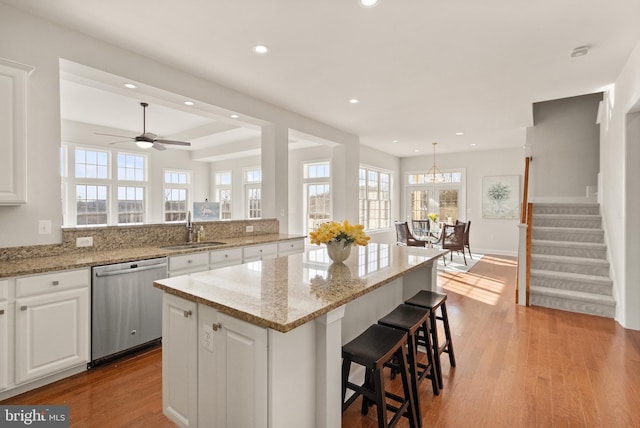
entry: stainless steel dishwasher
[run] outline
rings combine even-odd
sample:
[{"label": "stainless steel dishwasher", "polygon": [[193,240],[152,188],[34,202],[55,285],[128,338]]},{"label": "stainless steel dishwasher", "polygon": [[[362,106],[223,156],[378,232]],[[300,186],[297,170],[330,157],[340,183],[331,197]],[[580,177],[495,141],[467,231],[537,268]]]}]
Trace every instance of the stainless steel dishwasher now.
[{"label": "stainless steel dishwasher", "polygon": [[115,358],[159,341],[162,334],[162,291],[153,286],[153,281],[167,277],[167,257],[92,267],[92,295],[91,360],[90,367]]}]

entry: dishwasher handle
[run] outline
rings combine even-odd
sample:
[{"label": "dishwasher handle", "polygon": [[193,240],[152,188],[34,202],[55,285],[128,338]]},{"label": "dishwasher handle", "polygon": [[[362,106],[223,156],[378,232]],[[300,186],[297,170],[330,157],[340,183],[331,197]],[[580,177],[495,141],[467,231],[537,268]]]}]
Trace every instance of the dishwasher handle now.
[{"label": "dishwasher handle", "polygon": [[119,275],[126,274],[134,272],[139,272],[154,269],[163,268],[167,267],[167,263],[163,263],[161,264],[157,264],[146,266],[131,268],[111,271],[99,272],[95,272],[96,277],[103,277]]}]

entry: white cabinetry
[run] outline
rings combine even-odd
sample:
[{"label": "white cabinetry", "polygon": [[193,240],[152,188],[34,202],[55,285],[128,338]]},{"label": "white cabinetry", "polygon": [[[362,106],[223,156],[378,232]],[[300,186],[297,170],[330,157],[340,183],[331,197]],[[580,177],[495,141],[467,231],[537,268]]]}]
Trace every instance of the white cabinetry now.
[{"label": "white cabinetry", "polygon": [[192,273],[204,271],[209,269],[209,252],[198,252],[200,253],[195,253],[176,256],[171,256],[169,259],[169,276],[172,277]]},{"label": "white cabinetry", "polygon": [[87,363],[89,359],[89,270],[84,269],[16,278],[15,323],[16,363],[16,384],[39,378],[69,368]]},{"label": "white cabinetry", "polygon": [[162,362],[163,408],[164,414],[181,427],[197,427],[197,390],[198,384],[197,361],[197,306],[195,302],[186,300],[163,292],[163,343]]},{"label": "white cabinetry", "polygon": [[33,71],[32,67],[0,58],[0,153],[3,153],[0,157],[0,205],[14,205],[26,203],[27,199],[26,190],[27,164],[26,153],[27,138],[26,132],[28,75]]},{"label": "white cabinetry", "polygon": [[266,244],[248,246],[243,248],[243,263],[262,260],[270,258],[275,258],[278,254],[278,243],[268,243]]},{"label": "white cabinetry", "polygon": [[289,240],[283,241],[278,242],[278,256],[284,256],[304,252],[304,239],[297,239],[293,240]]},{"label": "white cabinetry", "polygon": [[237,265],[242,263],[242,248],[232,248],[230,249],[214,250],[210,252],[210,268],[214,269],[227,266]]},{"label": "white cabinetry", "polygon": [[268,371],[267,344],[267,329],[262,328],[221,313],[211,307],[186,300],[164,292],[163,327],[163,409],[165,414],[181,427],[267,427],[267,375]]},{"label": "white cabinetry", "polygon": [[6,389],[8,385],[9,353],[9,323],[10,315],[8,299],[8,291],[9,285],[7,280],[0,280],[0,391]]}]

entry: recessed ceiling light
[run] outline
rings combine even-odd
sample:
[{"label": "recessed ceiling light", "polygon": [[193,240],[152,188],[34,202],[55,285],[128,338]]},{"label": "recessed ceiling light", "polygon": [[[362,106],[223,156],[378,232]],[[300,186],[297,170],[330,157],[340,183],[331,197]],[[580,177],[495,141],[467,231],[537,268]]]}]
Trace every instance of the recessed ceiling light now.
[{"label": "recessed ceiling light", "polygon": [[194,104],[194,102],[190,101],[184,101],[184,104],[188,106],[193,106]]},{"label": "recessed ceiling light", "polygon": [[418,149],[414,149],[415,154],[416,153],[419,153],[421,151]]},{"label": "recessed ceiling light", "polygon": [[353,98],[349,100],[349,103],[354,104],[355,104],[359,103],[359,100],[355,98]]},{"label": "recessed ceiling light", "polygon": [[379,2],[379,0],[359,0],[359,4],[363,7],[368,8],[375,7]]},{"label": "recessed ceiling light", "polygon": [[454,134],[460,136],[465,134],[464,132],[458,131],[460,132],[457,132]]},{"label": "recessed ceiling light", "polygon": [[125,83],[123,86],[127,87],[125,88],[134,89],[138,87],[134,84],[130,83]]},{"label": "recessed ceiling light", "polygon": [[253,51],[258,54],[264,54],[268,53],[269,49],[268,46],[259,44],[261,45],[258,45],[254,46]]},{"label": "recessed ceiling light", "polygon": [[235,114],[231,114],[230,117],[235,119],[239,118],[239,115]]},{"label": "recessed ceiling light", "polygon": [[470,146],[475,147],[476,145],[476,143],[471,143]]},{"label": "recessed ceiling light", "polygon": [[397,143],[400,141],[398,140],[392,140],[392,143]]}]

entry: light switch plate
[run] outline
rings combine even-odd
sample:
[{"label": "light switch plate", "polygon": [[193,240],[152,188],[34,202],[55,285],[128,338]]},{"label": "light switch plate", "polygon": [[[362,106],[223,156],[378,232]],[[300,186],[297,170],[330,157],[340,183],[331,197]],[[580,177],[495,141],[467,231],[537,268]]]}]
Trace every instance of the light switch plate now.
[{"label": "light switch plate", "polygon": [[252,225],[248,225],[247,227],[246,225],[246,232],[249,233],[253,232],[254,229]]},{"label": "light switch plate", "polygon": [[41,234],[51,234],[52,232],[52,221],[50,220],[39,220],[38,225],[38,233]]}]

